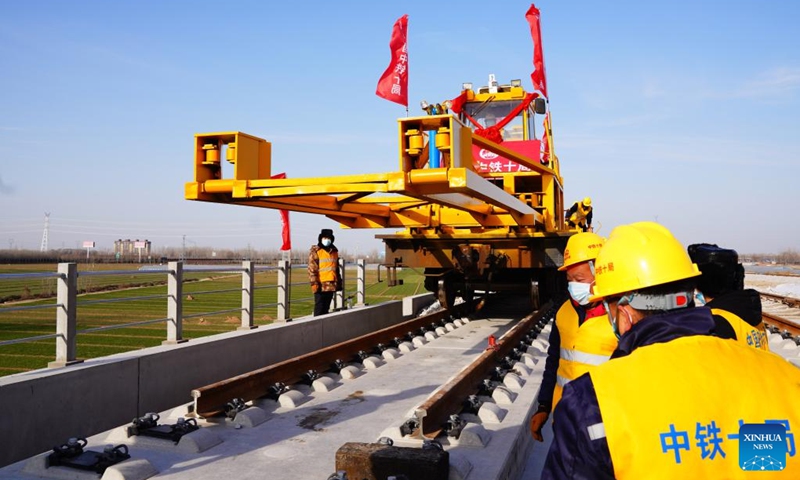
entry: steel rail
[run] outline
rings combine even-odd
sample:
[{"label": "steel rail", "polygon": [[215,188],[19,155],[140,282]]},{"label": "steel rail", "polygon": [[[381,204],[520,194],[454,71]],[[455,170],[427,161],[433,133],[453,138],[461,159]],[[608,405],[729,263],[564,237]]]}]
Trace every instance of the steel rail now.
[{"label": "steel rail", "polygon": [[308,371],[323,372],[330,370],[338,361],[344,362],[355,361],[359,352],[373,352],[379,344],[388,344],[396,338],[404,338],[407,334],[441,321],[451,313],[445,310],[420,317],[337,344],[206,386],[191,391],[191,395],[194,399],[193,413],[204,418],[224,413],[226,404],[237,397],[245,402],[269,395],[273,386],[279,384],[289,385],[301,382]]},{"label": "steel rail", "polygon": [[415,409],[415,415],[418,427],[412,435],[428,439],[433,439],[440,435],[447,421],[451,415],[460,413],[465,398],[477,391],[483,380],[489,376],[496,367],[499,359],[505,358],[520,342],[527,333],[552,310],[553,305],[552,301],[547,303],[537,311],[525,317],[499,339],[495,349],[488,349],[452,379],[432,394],[428,399]]},{"label": "steel rail", "polygon": [[790,320],[766,312],[762,312],[762,319],[766,325],[771,326],[777,329],[781,332],[787,332],[796,338],[800,338],[800,325]]},{"label": "steel rail", "polygon": [[762,292],[759,292],[759,295],[765,298],[782,303],[788,306],[793,307],[800,307],[800,299],[795,298],[791,297]]}]

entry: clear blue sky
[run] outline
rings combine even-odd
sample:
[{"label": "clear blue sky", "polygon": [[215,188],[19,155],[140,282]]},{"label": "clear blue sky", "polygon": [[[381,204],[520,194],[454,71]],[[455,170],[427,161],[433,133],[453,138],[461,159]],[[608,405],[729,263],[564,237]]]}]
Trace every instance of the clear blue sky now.
[{"label": "clear blue sky", "polygon": [[[406,115],[402,107],[375,96],[375,84],[391,58],[388,46],[392,23],[403,14],[409,14],[410,112],[419,115],[418,100],[440,101],[458,95],[462,81],[483,85],[491,72],[502,81],[520,77],[529,87],[533,48],[524,15],[530,1],[362,2],[40,1],[7,1],[0,2],[0,247],[39,248],[45,212],[51,212],[50,247],[74,247],[88,239],[109,250],[117,238],[150,239],[154,247],[179,246],[185,234],[191,246],[279,248],[280,225],[277,211],[185,201],[183,184],[192,178],[193,133],[239,130],[273,141],[273,170],[294,177],[396,171],[396,118]],[[800,1],[561,2],[550,0],[536,3],[542,13],[543,43],[556,146],[565,180],[566,203],[590,194],[596,207],[595,223],[606,236],[616,224],[655,219],[671,229],[683,243],[706,241],[752,253],[800,249],[797,182],[800,176]],[[315,241],[320,228],[337,226],[326,218],[293,214],[293,244],[302,251]],[[339,248],[366,250],[379,246],[374,230],[336,231]]]}]

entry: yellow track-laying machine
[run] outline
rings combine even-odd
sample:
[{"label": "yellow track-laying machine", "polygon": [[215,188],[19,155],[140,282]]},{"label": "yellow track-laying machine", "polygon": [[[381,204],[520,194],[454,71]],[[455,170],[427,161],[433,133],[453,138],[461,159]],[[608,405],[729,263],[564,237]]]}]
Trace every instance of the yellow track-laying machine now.
[{"label": "yellow track-laying machine", "polygon": [[[534,306],[563,287],[563,277],[557,272],[568,236],[576,232],[564,226],[563,182],[553,145],[546,100],[524,90],[519,79],[500,85],[491,74],[487,86],[476,89],[464,83],[460,97],[442,104],[421,104],[427,115],[398,119],[399,167],[397,171],[314,178],[272,178],[271,144],[263,139],[239,132],[195,134],[194,180],[185,185],[186,199],[322,214],[347,228],[398,229],[395,233],[375,235],[385,243],[387,268],[406,267],[424,269],[427,289],[436,293],[444,306],[451,306],[457,295],[470,300],[476,291],[520,290],[530,295]],[[233,178],[222,178],[222,158],[233,164]]]}]

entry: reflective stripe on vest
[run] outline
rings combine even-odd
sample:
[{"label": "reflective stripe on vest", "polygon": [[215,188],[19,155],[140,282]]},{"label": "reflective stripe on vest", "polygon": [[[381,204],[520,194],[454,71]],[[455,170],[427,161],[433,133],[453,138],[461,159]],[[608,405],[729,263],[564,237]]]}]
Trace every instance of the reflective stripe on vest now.
[{"label": "reflective stripe on vest", "polygon": [[555,408],[562,395],[563,386],[587,372],[592,368],[606,362],[616,347],[618,342],[605,314],[586,319],[582,325],[578,326],[578,314],[571,301],[567,300],[561,307],[556,316],[556,325],[559,331],[561,344],[559,365],[557,371],[557,384],[554,391],[552,408]]},{"label": "reflective stripe on vest", "polygon": [[317,253],[319,258],[319,276],[320,282],[336,282],[336,270],[338,262],[338,255],[333,252],[329,252],[323,249],[319,249]]},{"label": "reflective stripe on vest", "polygon": [[767,351],[769,351],[768,338],[763,322],[756,327],[749,324],[733,313],[725,310],[713,308],[711,310],[712,314],[721,316],[729,322],[736,334],[737,341],[745,345]]},{"label": "reflective stripe on vest", "polygon": [[[744,346],[739,343],[708,336],[692,336],[638,348],[628,356],[614,359],[590,371],[604,425],[616,479],[698,479],[705,478],[750,479],[794,478],[800,470],[800,456],[796,451],[795,437],[800,429],[800,369],[774,354]],[[739,455],[739,432],[740,424],[780,423],[787,427],[787,464],[783,472],[761,471],[755,474],[741,470]]]}]

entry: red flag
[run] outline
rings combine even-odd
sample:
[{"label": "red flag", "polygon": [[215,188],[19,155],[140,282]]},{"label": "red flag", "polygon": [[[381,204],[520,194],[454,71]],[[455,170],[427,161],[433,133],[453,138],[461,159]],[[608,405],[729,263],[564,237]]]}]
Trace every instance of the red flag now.
[{"label": "red flag", "polygon": [[[282,245],[280,249],[282,251],[287,251],[291,250],[290,224],[289,219],[289,212],[286,210],[280,210],[281,219],[282,223]],[[273,179],[285,179],[287,174],[283,173],[279,173],[270,177]]]},{"label": "red flag", "polygon": [[534,89],[540,91],[544,97],[548,97],[546,81],[546,74],[544,65],[542,44],[541,40],[540,17],[540,11],[532,4],[525,16],[530,26],[532,39],[534,44],[534,70],[531,76]]},{"label": "red flag", "polygon": [[460,114],[463,108],[463,107],[467,100],[467,91],[462,91],[462,93],[457,97],[451,100],[451,105],[450,110],[456,114]]},{"label": "red flag", "polygon": [[290,225],[289,218],[289,212],[286,210],[280,210],[281,217],[282,221],[282,245],[280,249],[282,251],[290,251],[291,249]]},{"label": "red flag", "polygon": [[408,15],[404,15],[395,22],[393,29],[389,47],[392,53],[391,62],[379,80],[376,91],[377,95],[390,101],[406,106],[408,106],[408,65],[407,42],[407,29]]}]

